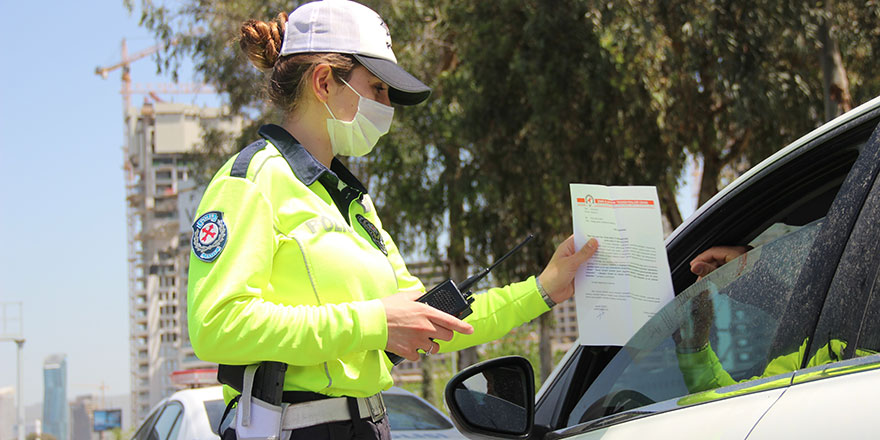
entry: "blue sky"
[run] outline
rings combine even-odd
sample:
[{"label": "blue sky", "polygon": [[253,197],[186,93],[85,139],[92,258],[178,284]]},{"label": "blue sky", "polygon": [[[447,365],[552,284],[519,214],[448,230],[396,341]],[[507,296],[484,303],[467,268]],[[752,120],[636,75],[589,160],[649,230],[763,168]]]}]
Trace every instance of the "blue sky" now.
[{"label": "blue sky", "polygon": [[[24,402],[28,405],[42,401],[42,362],[51,353],[67,353],[69,397],[100,392],[96,385],[105,384],[107,396],[129,392],[128,311],[124,189],[122,163],[123,126],[120,70],[113,71],[106,80],[94,74],[95,66],[112,64],[119,60],[121,39],[127,38],[130,54],[155,44],[153,40],[126,11],[121,0],[105,0],[87,3],[54,0],[47,3],[0,0],[0,27],[3,38],[0,81],[0,247],[0,302],[23,302],[24,346]],[[15,343],[0,341],[0,388],[16,384]],[[152,83],[170,80],[157,76],[153,58],[146,58],[132,64],[132,81]],[[191,82],[191,73],[182,73],[180,82]],[[142,103],[143,97],[133,96],[133,105]],[[177,97],[177,102],[191,102],[191,98]]]},{"label": "blue sky", "polygon": [[[111,73],[107,80],[94,75],[95,66],[112,64],[119,60],[121,38],[127,38],[130,54],[153,45],[154,41],[125,10],[121,0],[82,3],[56,0],[45,3],[0,0],[0,28],[5,41],[0,52],[4,64],[0,71],[0,247],[0,302],[23,302],[23,331],[26,339],[24,354],[24,401],[26,405],[42,402],[42,362],[52,353],[67,353],[69,398],[82,394],[100,394],[98,387],[103,382],[107,396],[129,393],[129,336],[124,192],[121,151],[123,136],[120,70]],[[16,384],[15,343],[0,341],[0,388]],[[171,81],[156,75],[156,66],[150,57],[131,64],[134,82],[154,83]],[[191,73],[181,72],[181,82],[192,81]],[[141,104],[143,97],[133,96],[132,104]],[[191,98],[177,97],[177,102],[192,102]],[[694,208],[682,206],[685,215]]]}]

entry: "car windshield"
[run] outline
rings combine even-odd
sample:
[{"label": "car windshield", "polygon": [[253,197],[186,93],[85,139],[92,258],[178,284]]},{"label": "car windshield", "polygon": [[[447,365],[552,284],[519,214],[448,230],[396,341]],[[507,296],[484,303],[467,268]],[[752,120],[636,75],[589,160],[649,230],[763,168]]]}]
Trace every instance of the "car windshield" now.
[{"label": "car windshield", "polygon": [[442,430],[451,429],[452,425],[436,410],[423,402],[412,396],[391,394],[383,394],[383,398],[387,407],[390,427],[392,431],[403,430]]},{"label": "car windshield", "polygon": [[[792,295],[792,289],[815,236],[825,220],[821,219],[802,227],[776,226],[753,241],[754,249],[716,270],[682,292],[644,325],[617,354],[598,377],[585,391],[569,414],[567,427],[625,411],[707,390],[797,369],[800,361],[797,348],[804,343],[784,334],[789,326],[777,326],[778,322]],[[773,234],[782,236],[774,239],[764,238]]]},{"label": "car windshield", "polygon": [[204,401],[205,408],[209,421],[212,432],[219,435],[218,432],[218,428],[226,406],[222,398],[217,400],[208,400]]}]

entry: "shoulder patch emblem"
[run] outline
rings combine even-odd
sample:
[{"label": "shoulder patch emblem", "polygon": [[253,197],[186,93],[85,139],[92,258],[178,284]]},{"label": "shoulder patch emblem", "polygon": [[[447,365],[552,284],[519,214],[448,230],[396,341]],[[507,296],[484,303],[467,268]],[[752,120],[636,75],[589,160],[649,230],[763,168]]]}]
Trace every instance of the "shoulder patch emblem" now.
[{"label": "shoulder patch emblem", "polygon": [[362,215],[357,213],[356,218],[357,220],[369,235],[371,239],[377,247],[383,254],[387,256],[388,254],[384,241],[377,227]]},{"label": "shoulder patch emblem", "polygon": [[199,217],[193,224],[193,233],[191,242],[193,251],[197,258],[205,262],[213,262],[220,254],[224,248],[227,241],[227,229],[222,217],[222,213],[218,211],[210,211]]}]

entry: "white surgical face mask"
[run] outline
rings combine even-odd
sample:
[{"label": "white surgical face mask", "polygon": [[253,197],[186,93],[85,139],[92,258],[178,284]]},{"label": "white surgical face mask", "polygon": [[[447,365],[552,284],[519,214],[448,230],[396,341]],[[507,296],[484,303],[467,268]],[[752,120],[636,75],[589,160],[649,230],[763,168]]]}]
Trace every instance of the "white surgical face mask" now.
[{"label": "white surgical face mask", "polygon": [[334,155],[351,156],[363,156],[372,150],[380,137],[389,131],[394,111],[394,108],[362,96],[345,81],[341,81],[359,96],[358,109],[353,121],[341,121],[336,119],[326,102],[323,103],[332,119],[327,119],[327,127],[332,149]]}]

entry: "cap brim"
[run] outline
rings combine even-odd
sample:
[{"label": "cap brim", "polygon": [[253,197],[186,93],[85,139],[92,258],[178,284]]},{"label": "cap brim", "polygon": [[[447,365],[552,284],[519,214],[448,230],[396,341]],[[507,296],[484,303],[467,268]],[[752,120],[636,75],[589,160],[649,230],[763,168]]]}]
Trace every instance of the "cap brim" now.
[{"label": "cap brim", "polygon": [[391,102],[401,105],[413,105],[421,103],[429,97],[431,89],[419,80],[407,72],[397,64],[391,61],[358,54],[354,54],[354,57],[369,71],[384,82],[389,86],[389,98]]}]

